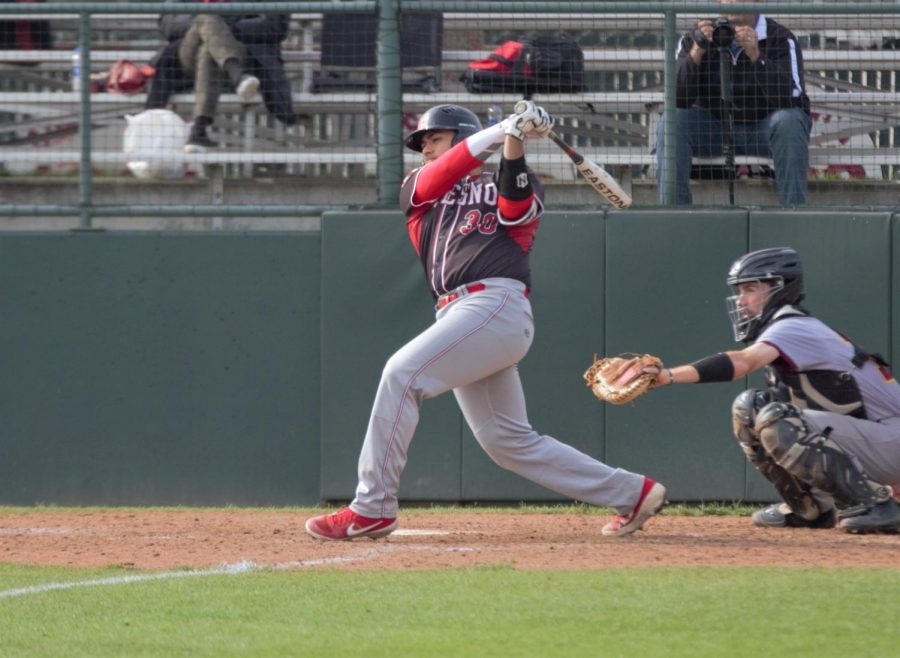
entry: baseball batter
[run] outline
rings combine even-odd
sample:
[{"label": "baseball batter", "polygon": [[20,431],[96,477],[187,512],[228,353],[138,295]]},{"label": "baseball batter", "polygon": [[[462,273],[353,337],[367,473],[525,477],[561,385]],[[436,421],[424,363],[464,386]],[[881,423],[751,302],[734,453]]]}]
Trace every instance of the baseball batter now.
[{"label": "baseball batter", "polygon": [[[543,109],[528,101],[523,110],[484,130],[475,113],[456,105],[435,106],[421,116],[417,130],[408,136],[405,146],[422,153],[424,164],[410,173],[402,184],[400,201],[407,218],[408,234],[423,266],[426,283],[436,301],[436,322],[389,358],[379,384],[359,460],[356,496],[347,508],[307,520],[306,531],[319,540],[339,540],[384,537],[397,528],[398,503],[397,494],[422,401],[452,390],[467,422],[480,445],[497,464],[551,490],[593,505],[615,508],[617,516],[601,530],[604,535],[624,536],[637,530],[665,504],[666,488],[647,477],[609,466],[549,436],[538,434],[529,423],[517,365],[532,345],[534,326],[529,294],[531,283],[529,256],[543,209],[543,192],[537,177],[525,166],[525,136],[544,137],[552,130],[552,120]],[[502,159],[497,173],[479,173],[480,164],[502,147]]]},{"label": "baseball batter", "polygon": [[798,306],[804,296],[802,263],[794,249],[783,247],[755,251],[736,260],[726,277],[735,294],[727,299],[736,340],[749,344],[745,349],[715,354],[688,365],[657,369],[656,384],[732,381],[765,367],[768,390],[749,389],[737,396],[732,408],[734,434],[750,462],[772,483],[784,502],[756,511],[751,518],[756,526],[771,527],[839,528],[852,533],[900,531],[900,505],[891,496],[900,493],[900,387],[881,357],[867,352]]}]

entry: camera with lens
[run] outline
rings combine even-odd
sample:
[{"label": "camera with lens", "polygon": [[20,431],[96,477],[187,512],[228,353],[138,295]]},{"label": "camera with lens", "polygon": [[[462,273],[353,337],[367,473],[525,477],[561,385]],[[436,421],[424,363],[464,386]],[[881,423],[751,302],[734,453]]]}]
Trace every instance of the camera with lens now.
[{"label": "camera with lens", "polygon": [[713,28],[711,39],[708,41],[703,32],[698,28],[694,28],[690,35],[692,40],[703,50],[708,50],[712,47],[719,49],[726,49],[731,47],[735,37],[735,29],[733,23],[729,20],[725,18],[718,18],[713,23]]},{"label": "camera with lens", "polygon": [[718,49],[729,48],[732,44],[735,37],[735,30],[734,26],[730,20],[723,18],[719,18],[714,23],[711,42]]}]

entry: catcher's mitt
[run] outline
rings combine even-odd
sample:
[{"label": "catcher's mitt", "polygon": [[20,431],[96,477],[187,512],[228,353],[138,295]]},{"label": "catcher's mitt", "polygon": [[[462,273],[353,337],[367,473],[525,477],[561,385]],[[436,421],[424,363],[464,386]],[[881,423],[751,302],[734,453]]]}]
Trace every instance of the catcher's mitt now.
[{"label": "catcher's mitt", "polygon": [[[656,375],[663,367],[663,361],[655,356],[648,354],[641,355],[629,353],[614,357],[594,358],[594,362],[583,375],[587,385],[598,399],[614,404],[622,404],[632,401],[654,387]],[[656,368],[656,372],[643,372],[648,368]]]}]

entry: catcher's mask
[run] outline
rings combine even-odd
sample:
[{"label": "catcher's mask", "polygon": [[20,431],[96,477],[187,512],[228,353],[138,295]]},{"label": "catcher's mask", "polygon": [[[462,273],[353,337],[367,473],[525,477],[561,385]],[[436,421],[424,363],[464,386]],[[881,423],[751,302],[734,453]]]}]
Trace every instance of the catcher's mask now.
[{"label": "catcher's mask", "polygon": [[405,140],[405,145],[412,150],[422,153],[422,137],[427,131],[438,130],[451,130],[457,132],[451,144],[455,145],[467,137],[482,130],[482,124],[476,115],[469,110],[458,105],[447,104],[433,107],[422,114],[418,121],[417,130],[411,133]]},{"label": "catcher's mask", "polygon": [[[730,268],[726,281],[735,294],[727,298],[726,302],[736,341],[752,343],[780,307],[797,304],[804,298],[802,263],[796,251],[789,247],[778,247],[755,251],[740,257]],[[737,285],[754,281],[765,282],[771,285],[766,298],[757,314],[751,316],[737,303],[741,296]]]}]

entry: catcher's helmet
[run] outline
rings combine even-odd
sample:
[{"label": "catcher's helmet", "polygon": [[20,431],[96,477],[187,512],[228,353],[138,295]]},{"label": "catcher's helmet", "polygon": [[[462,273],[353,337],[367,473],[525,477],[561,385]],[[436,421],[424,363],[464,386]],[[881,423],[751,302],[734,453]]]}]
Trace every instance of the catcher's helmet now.
[{"label": "catcher's helmet", "polygon": [[425,132],[433,130],[452,130],[457,132],[452,142],[452,146],[466,138],[482,130],[482,124],[476,115],[468,109],[457,105],[448,104],[433,107],[422,114],[418,121],[417,130],[411,133],[405,140],[405,146],[417,152],[422,152],[422,138]]},{"label": "catcher's helmet", "polygon": [[[753,342],[778,309],[783,306],[799,304],[804,297],[803,271],[799,255],[791,247],[777,247],[751,252],[736,260],[729,270],[726,281],[732,288],[735,294],[726,300],[736,340],[748,343]],[[744,317],[744,312],[738,306],[739,291],[737,285],[754,281],[762,281],[770,283],[772,287],[765,302],[757,315],[750,317]]]}]

